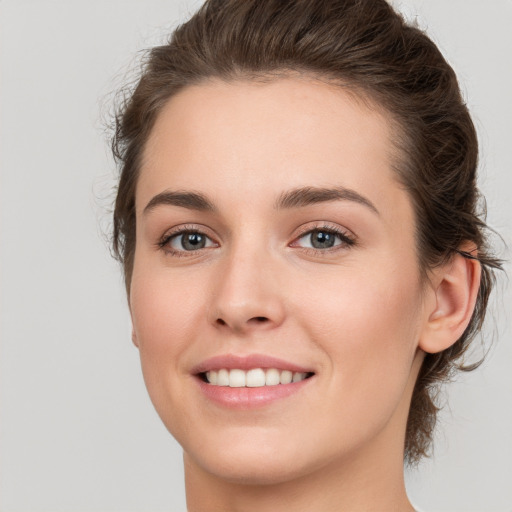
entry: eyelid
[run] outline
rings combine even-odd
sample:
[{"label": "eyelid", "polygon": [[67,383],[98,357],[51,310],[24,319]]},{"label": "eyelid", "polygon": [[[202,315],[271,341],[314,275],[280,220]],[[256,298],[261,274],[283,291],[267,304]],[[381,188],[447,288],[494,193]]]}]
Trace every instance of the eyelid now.
[{"label": "eyelid", "polygon": [[[288,247],[298,248],[305,252],[323,255],[341,250],[345,250],[357,244],[357,238],[351,231],[336,224],[332,224],[326,221],[309,223],[300,227],[298,232]],[[184,224],[169,228],[156,243],[157,248],[173,256],[192,256],[196,253],[201,253],[206,249],[216,248],[220,245],[213,236],[208,232],[212,231],[205,226],[195,224]],[[207,238],[212,242],[213,246],[205,247],[190,251],[171,248],[169,243],[172,239],[186,233],[197,233]],[[341,242],[329,248],[324,248],[302,247],[298,245],[298,241],[307,235],[316,231],[324,231],[336,235]]]},{"label": "eyelid", "polygon": [[178,250],[169,246],[169,242],[174,238],[187,233],[197,233],[207,238],[218,248],[219,244],[208,232],[211,231],[203,226],[195,224],[185,224],[183,225],[175,226],[164,233],[156,243],[157,248],[162,250],[172,255],[179,256],[188,256],[200,252],[204,249],[210,249],[211,247],[200,248],[195,251]]},{"label": "eyelid", "polygon": [[307,235],[317,231],[323,231],[337,235],[342,242],[330,248],[322,249],[302,247],[303,250],[313,252],[318,254],[331,252],[344,249],[348,247],[356,245],[357,241],[357,237],[349,230],[338,225],[325,222],[315,224],[308,224],[302,227],[289,246],[302,248],[296,243]]}]

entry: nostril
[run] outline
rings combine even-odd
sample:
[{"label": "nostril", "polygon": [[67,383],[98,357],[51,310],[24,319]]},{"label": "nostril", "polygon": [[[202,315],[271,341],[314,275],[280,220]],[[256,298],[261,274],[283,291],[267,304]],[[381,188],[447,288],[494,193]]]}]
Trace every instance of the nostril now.
[{"label": "nostril", "polygon": [[[250,318],[246,321],[246,325],[264,324],[270,322],[269,318],[262,316],[258,316]],[[230,325],[234,328],[239,328],[236,326],[238,326],[237,322],[230,323],[221,318],[217,318],[215,322],[218,326],[226,326]]]}]

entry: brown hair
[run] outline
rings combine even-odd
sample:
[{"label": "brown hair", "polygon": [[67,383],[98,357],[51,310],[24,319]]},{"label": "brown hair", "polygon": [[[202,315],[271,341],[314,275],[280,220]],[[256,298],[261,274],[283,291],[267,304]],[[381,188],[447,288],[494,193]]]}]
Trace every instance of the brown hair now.
[{"label": "brown hair", "polygon": [[127,95],[119,108],[112,148],[121,170],[114,215],[113,251],[123,264],[126,285],[129,292],[135,249],[135,192],[142,152],[156,118],[166,101],[184,87],[213,78],[224,80],[274,78],[290,72],[303,73],[347,87],[386,109],[398,127],[396,141],[401,157],[396,166],[397,176],[411,195],[416,215],[417,247],[420,267],[426,277],[428,270],[448,259],[468,241],[477,246],[477,256],[464,253],[465,257],[478,258],[482,265],[482,276],[475,310],[467,330],[452,347],[440,353],[426,355],[414,390],[407,426],[404,457],[411,464],[429,452],[438,407],[435,402],[438,385],[451,377],[455,370],[470,370],[479,365],[465,366],[460,362],[474,336],[481,328],[494,279],[493,268],[500,268],[500,262],[490,254],[486,243],[484,213],[479,211],[479,194],[476,184],[478,146],[475,129],[461,95],[455,74],[433,42],[420,29],[409,25],[383,0],[208,0],[188,22],[176,28],[167,44],[150,50],[135,89]]}]

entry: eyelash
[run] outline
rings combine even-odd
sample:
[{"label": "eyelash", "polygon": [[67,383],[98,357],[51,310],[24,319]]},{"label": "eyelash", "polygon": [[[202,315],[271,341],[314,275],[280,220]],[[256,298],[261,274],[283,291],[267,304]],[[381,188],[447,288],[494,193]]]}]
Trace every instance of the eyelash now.
[{"label": "eyelash", "polygon": [[[323,249],[319,249],[310,247],[301,247],[306,254],[321,255],[326,255],[336,251],[346,249],[356,245],[357,241],[355,237],[343,230],[331,225],[323,224],[325,225],[305,228],[294,240],[290,246],[297,247],[294,244],[299,240],[315,232],[321,232],[336,236],[342,242],[332,247]],[[204,248],[198,249],[194,251],[178,250],[172,249],[169,244],[173,239],[186,234],[199,234],[211,240],[212,239],[196,226],[190,225],[185,225],[169,233],[166,233],[157,244],[158,248],[162,250],[166,253],[174,257],[188,257],[194,253],[199,252]]]},{"label": "eyelash", "polygon": [[327,224],[320,225],[322,226],[307,227],[297,236],[292,244],[308,235],[310,235],[315,232],[333,235],[339,239],[341,243],[329,248],[321,249],[310,247],[302,247],[302,250],[307,254],[325,256],[340,250],[345,250],[356,245],[357,240],[354,235],[350,234],[347,231],[335,226]]},{"label": "eyelash", "polygon": [[203,236],[211,240],[211,238],[207,235],[200,229],[196,226],[192,225],[185,225],[180,227],[173,231],[166,233],[162,238],[157,244],[158,247],[166,253],[174,257],[187,257],[196,252],[200,252],[201,249],[195,251],[177,250],[171,248],[169,244],[171,241],[173,239],[186,234],[198,234]]}]

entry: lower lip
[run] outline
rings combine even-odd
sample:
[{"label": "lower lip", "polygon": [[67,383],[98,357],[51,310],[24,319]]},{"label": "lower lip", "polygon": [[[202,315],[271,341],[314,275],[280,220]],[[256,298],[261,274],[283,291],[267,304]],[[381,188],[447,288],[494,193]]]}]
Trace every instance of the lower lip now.
[{"label": "lower lip", "polygon": [[314,377],[312,376],[301,381],[288,384],[279,384],[274,386],[250,387],[233,387],[211,385],[198,377],[197,379],[200,388],[204,395],[213,402],[224,407],[235,409],[250,409],[263,407],[278,400],[291,396],[303,389]]}]

